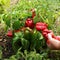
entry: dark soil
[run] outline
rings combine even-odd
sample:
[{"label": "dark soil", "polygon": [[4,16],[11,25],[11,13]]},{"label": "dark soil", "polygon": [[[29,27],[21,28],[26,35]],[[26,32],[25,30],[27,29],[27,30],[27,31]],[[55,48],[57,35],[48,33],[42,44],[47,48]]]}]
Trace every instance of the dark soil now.
[{"label": "dark soil", "polygon": [[12,38],[5,36],[5,34],[1,36],[0,37],[1,42],[0,40],[0,46],[4,47],[3,48],[2,53],[2,57],[4,58],[8,58],[9,57],[14,53],[11,42]]}]

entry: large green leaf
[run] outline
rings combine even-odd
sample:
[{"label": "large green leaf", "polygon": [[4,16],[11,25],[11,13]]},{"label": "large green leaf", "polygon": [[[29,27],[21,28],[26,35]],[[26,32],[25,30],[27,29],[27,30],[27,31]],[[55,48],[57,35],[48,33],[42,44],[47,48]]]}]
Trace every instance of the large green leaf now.
[{"label": "large green leaf", "polygon": [[28,49],[29,45],[29,41],[23,38],[21,40],[22,48],[24,49]]},{"label": "large green leaf", "polygon": [[10,27],[11,24],[9,19],[6,19],[5,22],[8,27]]},{"label": "large green leaf", "polygon": [[11,27],[11,16],[8,14],[4,15],[6,14],[3,15],[3,20],[8,27]]},{"label": "large green leaf", "polygon": [[21,27],[20,22],[19,20],[18,20],[14,22],[12,26],[14,30],[16,30],[20,28]]},{"label": "large green leaf", "polygon": [[21,46],[21,38],[23,38],[23,36],[22,32],[17,32],[19,33],[15,33],[14,36],[12,43],[12,44],[14,51],[17,51]]}]

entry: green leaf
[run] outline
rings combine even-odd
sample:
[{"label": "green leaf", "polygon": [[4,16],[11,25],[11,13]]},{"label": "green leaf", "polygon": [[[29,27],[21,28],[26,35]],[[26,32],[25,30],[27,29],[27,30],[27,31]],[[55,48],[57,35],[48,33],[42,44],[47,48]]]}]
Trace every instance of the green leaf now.
[{"label": "green leaf", "polygon": [[10,20],[8,19],[6,19],[5,22],[8,27],[10,27]]},{"label": "green leaf", "polygon": [[18,45],[19,39],[19,37],[15,37],[14,39],[13,37],[12,46],[14,51],[16,52],[20,46]]},{"label": "green leaf", "polygon": [[12,26],[11,25],[11,19],[9,14],[5,15],[4,13],[3,17],[3,20],[8,27]]},{"label": "green leaf", "polygon": [[15,37],[14,39],[13,37],[13,45],[19,38],[20,37]]},{"label": "green leaf", "polygon": [[14,51],[17,51],[21,46],[21,40],[23,37],[23,33],[21,32],[17,32],[19,33],[15,33],[15,35],[13,39],[12,44]]},{"label": "green leaf", "polygon": [[15,32],[15,37],[19,37],[19,39],[23,38],[24,34],[23,32],[17,32],[16,34]]},{"label": "green leaf", "polygon": [[19,29],[21,25],[20,26],[20,21],[18,20],[14,22],[12,26],[14,30],[15,30]]},{"label": "green leaf", "polygon": [[33,60],[32,57],[31,58],[30,56],[28,60]]},{"label": "green leaf", "polygon": [[17,60],[15,56],[16,55],[14,55],[10,57],[9,60]]},{"label": "green leaf", "polygon": [[29,44],[28,40],[27,40],[23,38],[22,37],[21,42],[23,49],[28,49],[29,45]]}]

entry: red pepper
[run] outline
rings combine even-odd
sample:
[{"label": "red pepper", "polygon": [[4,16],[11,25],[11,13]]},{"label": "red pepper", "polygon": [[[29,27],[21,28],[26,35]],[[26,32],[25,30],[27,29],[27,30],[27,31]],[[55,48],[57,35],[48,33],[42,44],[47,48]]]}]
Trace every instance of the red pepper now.
[{"label": "red pepper", "polygon": [[34,18],[36,16],[35,9],[31,9],[32,13],[32,18]]},{"label": "red pepper", "polygon": [[47,24],[41,22],[37,22],[39,23],[36,23],[36,28],[39,32],[41,30],[44,31],[42,30],[47,29]]},{"label": "red pepper", "polygon": [[60,41],[60,37],[58,36],[54,36],[54,38],[58,40],[59,41]]},{"label": "red pepper", "polygon": [[20,32],[20,30],[14,30],[14,32]]},{"label": "red pepper", "polygon": [[35,23],[38,25],[43,26],[49,27],[48,26],[47,24],[42,22]]},{"label": "red pepper", "polygon": [[13,37],[13,34],[11,30],[9,30],[6,35],[9,37]]},{"label": "red pepper", "polygon": [[42,33],[42,34],[47,41],[48,38],[48,33],[50,33],[50,30],[47,29],[48,25],[47,24],[42,22],[38,22],[37,24],[36,22],[36,28],[39,32],[41,29]]},{"label": "red pepper", "polygon": [[42,31],[47,33],[47,34],[51,32],[51,31],[46,28],[47,29],[45,29]]},{"label": "red pepper", "polygon": [[43,26],[36,26],[36,29],[39,31],[43,30],[47,27]]},{"label": "red pepper", "polygon": [[32,19],[30,18],[28,18],[25,23],[25,26],[30,28],[33,29],[34,27],[34,23]]},{"label": "red pepper", "polygon": [[50,30],[46,29],[45,28],[42,32],[42,35],[47,39],[48,39],[47,36],[48,38],[48,33],[50,33]]},{"label": "red pepper", "polygon": [[48,38],[47,33],[46,32],[42,32],[42,34],[47,41]]}]

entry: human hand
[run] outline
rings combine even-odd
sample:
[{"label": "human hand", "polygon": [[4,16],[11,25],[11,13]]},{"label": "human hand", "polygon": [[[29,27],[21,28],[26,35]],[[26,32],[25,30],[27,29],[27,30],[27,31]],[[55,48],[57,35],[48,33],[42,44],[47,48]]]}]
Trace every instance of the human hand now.
[{"label": "human hand", "polygon": [[52,49],[57,50],[57,49],[60,50],[60,36],[55,36],[53,32],[49,33],[48,32],[47,38],[48,36],[47,45],[48,47]]}]

